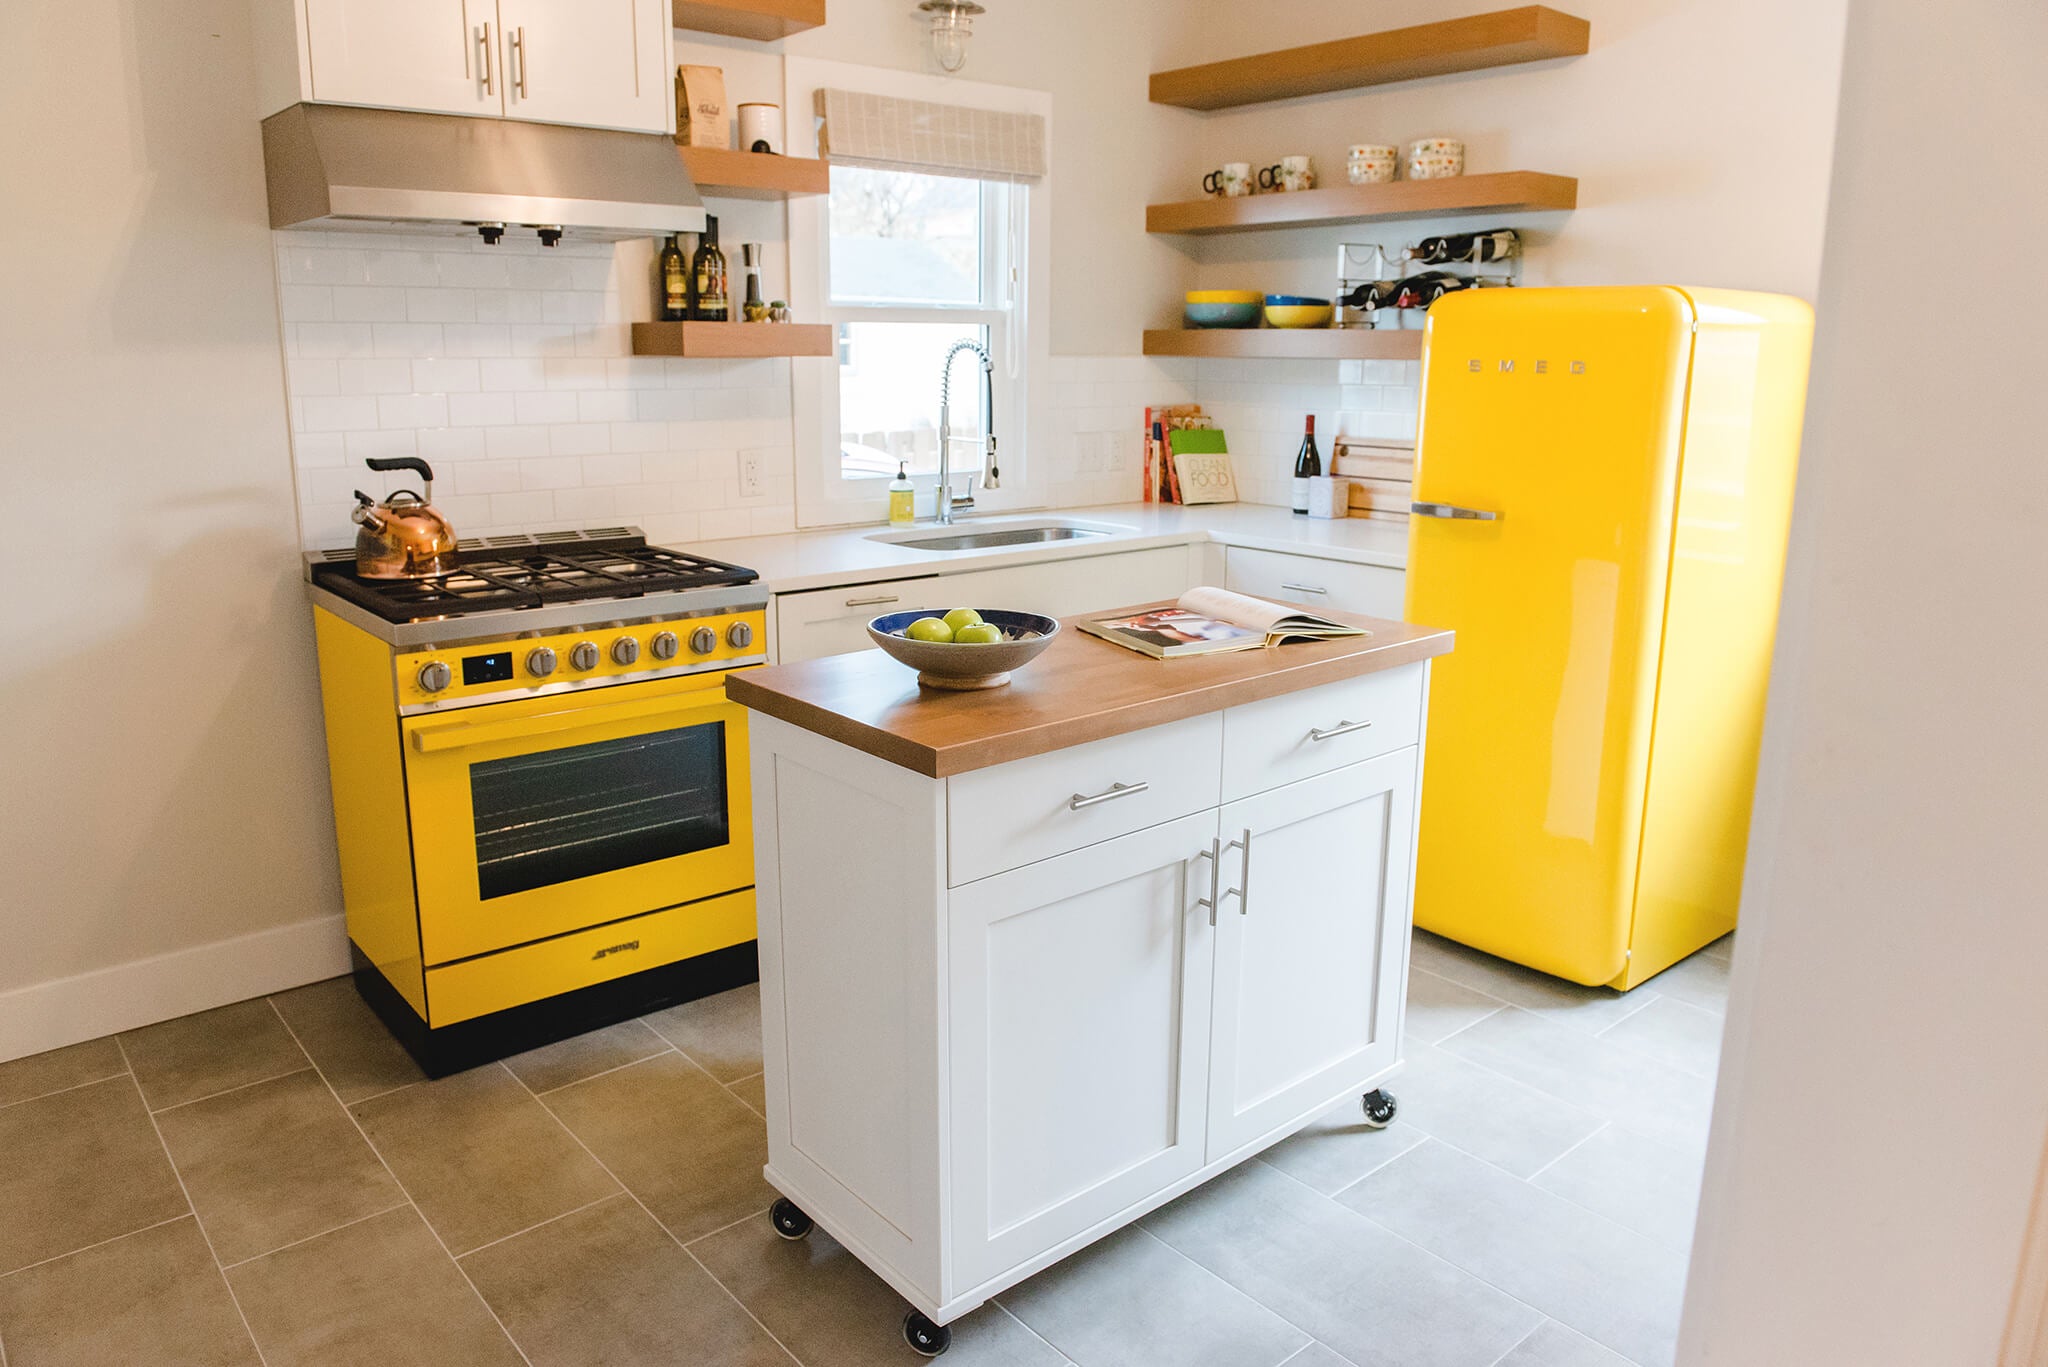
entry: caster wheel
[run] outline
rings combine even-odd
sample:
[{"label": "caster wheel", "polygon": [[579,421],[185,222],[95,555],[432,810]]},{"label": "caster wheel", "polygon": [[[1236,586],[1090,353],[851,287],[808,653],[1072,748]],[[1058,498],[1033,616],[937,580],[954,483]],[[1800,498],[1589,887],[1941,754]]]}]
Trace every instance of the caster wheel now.
[{"label": "caster wheel", "polygon": [[814,1227],[813,1219],[784,1197],[777,1200],[771,1208],[770,1215],[775,1232],[785,1240],[798,1241],[808,1235]]},{"label": "caster wheel", "polygon": [[1397,1100],[1393,1095],[1382,1090],[1376,1089],[1361,1098],[1366,1127],[1373,1129],[1384,1129],[1392,1123],[1397,1113]]},{"label": "caster wheel", "polygon": [[927,1357],[936,1357],[947,1351],[951,1341],[951,1331],[949,1327],[936,1324],[919,1312],[913,1310],[906,1314],[903,1324],[904,1339],[915,1352]]}]

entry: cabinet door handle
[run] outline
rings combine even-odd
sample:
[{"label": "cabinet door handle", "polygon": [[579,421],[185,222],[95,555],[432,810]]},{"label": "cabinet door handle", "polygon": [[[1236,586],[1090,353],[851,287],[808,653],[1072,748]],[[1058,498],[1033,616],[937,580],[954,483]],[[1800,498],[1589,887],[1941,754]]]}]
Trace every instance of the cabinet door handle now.
[{"label": "cabinet door handle", "polygon": [[1212,837],[1209,849],[1195,852],[1194,859],[1207,859],[1209,863],[1209,896],[1195,900],[1197,907],[1206,909],[1208,913],[1208,924],[1213,928],[1217,922],[1217,907],[1220,876],[1220,858],[1218,841]]},{"label": "cabinet door handle", "polygon": [[1093,795],[1073,794],[1069,802],[1070,810],[1076,811],[1105,802],[1149,791],[1149,783],[1141,781],[1133,784],[1115,783],[1106,791]]},{"label": "cabinet door handle", "polygon": [[1286,591],[1292,591],[1318,595],[1326,595],[1328,591],[1326,587],[1309,585],[1297,583],[1282,583],[1281,588]]},{"label": "cabinet door handle", "polygon": [[1309,741],[1318,742],[1364,730],[1372,726],[1372,722],[1368,720],[1355,722],[1346,720],[1341,722],[1336,726],[1328,729],[1312,728],[1308,734]]},{"label": "cabinet door handle", "polygon": [[1415,501],[1411,504],[1411,514],[1442,519],[1499,521],[1502,515],[1497,511],[1477,509],[1439,502]]},{"label": "cabinet door handle", "polygon": [[845,600],[845,606],[864,606],[888,604],[900,601],[899,597],[894,595],[882,595],[869,597],[855,598]]},{"label": "cabinet door handle", "polygon": [[527,98],[527,64],[526,51],[523,38],[523,26],[517,26],[510,40],[510,48],[514,63],[513,91],[522,99]]},{"label": "cabinet door handle", "polygon": [[492,50],[491,24],[487,22],[479,27],[477,34],[477,44],[481,51],[480,64],[483,92],[487,95],[495,93],[494,74],[494,62]]},{"label": "cabinet door handle", "polygon": [[1252,849],[1252,832],[1250,828],[1243,828],[1240,839],[1231,841],[1223,847],[1225,851],[1237,849],[1242,851],[1239,884],[1237,888],[1224,891],[1218,900],[1234,896],[1238,898],[1240,915],[1248,914],[1249,867]]}]

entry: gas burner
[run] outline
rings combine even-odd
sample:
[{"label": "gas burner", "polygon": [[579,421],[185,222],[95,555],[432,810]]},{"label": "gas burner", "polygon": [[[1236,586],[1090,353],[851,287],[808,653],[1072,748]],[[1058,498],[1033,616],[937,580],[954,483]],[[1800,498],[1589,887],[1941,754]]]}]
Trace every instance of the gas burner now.
[{"label": "gas burner", "polygon": [[751,570],[668,548],[652,546],[630,529],[618,528],[595,533],[550,533],[533,536],[501,536],[460,543],[453,572],[423,580],[365,580],[355,575],[352,551],[321,552],[307,556],[310,581],[391,624],[564,604],[590,602],[753,583],[759,577]]}]

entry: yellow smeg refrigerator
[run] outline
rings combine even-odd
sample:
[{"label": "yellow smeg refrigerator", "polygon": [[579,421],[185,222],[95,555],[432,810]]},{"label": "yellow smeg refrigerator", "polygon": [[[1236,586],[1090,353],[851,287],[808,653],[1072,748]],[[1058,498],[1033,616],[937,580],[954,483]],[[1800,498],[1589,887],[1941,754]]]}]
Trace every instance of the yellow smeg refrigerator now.
[{"label": "yellow smeg refrigerator", "polygon": [[1456,650],[1433,666],[1415,903],[1418,926],[1561,978],[1627,990],[1734,928],[1788,528],[1812,331],[1811,311],[1799,300],[1763,294],[1651,286],[1480,290],[1444,297],[1428,314],[1406,595],[1408,620],[1456,630]]}]

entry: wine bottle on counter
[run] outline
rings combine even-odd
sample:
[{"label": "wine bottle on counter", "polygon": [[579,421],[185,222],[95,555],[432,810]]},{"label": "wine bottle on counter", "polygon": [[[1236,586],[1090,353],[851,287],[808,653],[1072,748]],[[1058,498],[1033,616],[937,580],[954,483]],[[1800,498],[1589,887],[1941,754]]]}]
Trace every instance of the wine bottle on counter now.
[{"label": "wine bottle on counter", "polygon": [[692,270],[694,281],[694,301],[691,315],[699,321],[716,322],[730,321],[728,269],[726,258],[718,243],[718,219],[708,216],[705,230],[695,255]]},{"label": "wine bottle on counter", "polygon": [[1486,232],[1435,236],[1422,239],[1412,251],[1412,259],[1423,264],[1437,264],[1471,262],[1482,263],[1505,260],[1519,254],[1520,240],[1517,230],[1505,228]]},{"label": "wine bottle on counter", "polygon": [[1292,505],[1294,514],[1306,516],[1309,510],[1309,480],[1321,476],[1322,469],[1314,431],[1314,415],[1307,415],[1305,434],[1295,463],[1292,487]]},{"label": "wine bottle on counter", "polygon": [[660,258],[660,268],[662,283],[662,297],[660,316],[662,321],[682,321],[689,317],[689,265],[681,247],[678,234],[671,234],[663,248]]}]

